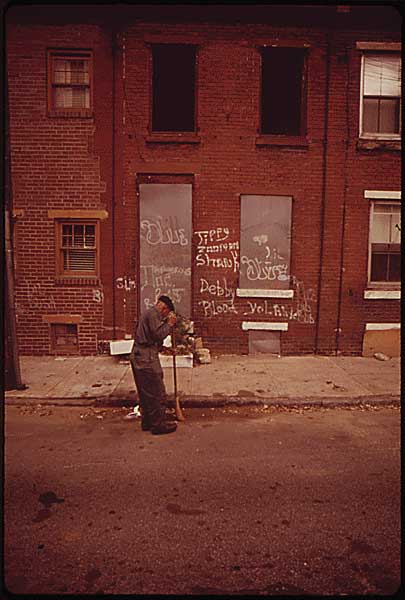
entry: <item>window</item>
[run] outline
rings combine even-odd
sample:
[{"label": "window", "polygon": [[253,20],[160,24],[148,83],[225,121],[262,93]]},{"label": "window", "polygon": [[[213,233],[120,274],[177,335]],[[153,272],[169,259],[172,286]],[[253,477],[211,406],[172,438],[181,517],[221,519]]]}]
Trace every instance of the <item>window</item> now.
[{"label": "window", "polygon": [[76,324],[61,324],[51,323],[51,347],[53,352],[73,352],[78,351],[78,328]]},{"label": "window", "polygon": [[59,276],[75,277],[88,276],[98,276],[98,223],[94,222],[80,222],[56,221],[57,235],[57,271]]},{"label": "window", "polygon": [[91,52],[74,52],[50,51],[48,55],[49,99],[48,99],[49,109],[54,111],[63,112],[70,112],[85,111],[89,112],[92,106],[91,72],[92,62]]},{"label": "window", "polygon": [[292,197],[288,196],[253,195],[241,195],[241,222],[240,245],[239,290],[256,290],[264,295],[269,291],[288,292],[284,297],[291,297],[291,279],[290,266],[291,244]]},{"label": "window", "polygon": [[304,136],[306,132],[305,100],[306,94],[305,88],[306,68],[306,50],[299,48],[273,47],[263,47],[262,52],[261,129],[262,134],[297,136]]},{"label": "window", "polygon": [[153,44],[152,49],[153,74],[152,79],[152,131],[166,132],[170,131],[195,132],[195,119],[196,47],[189,44]]},{"label": "window", "polygon": [[362,62],[362,93],[361,116],[360,135],[364,137],[381,138],[399,138],[401,125],[400,119],[401,107],[401,61],[399,53],[371,53],[363,53]]},{"label": "window", "polygon": [[400,232],[401,226],[400,203],[384,202],[373,202],[371,208],[370,247],[370,265],[369,269],[370,273],[369,279],[370,283],[385,282],[400,282],[400,264],[401,260],[400,247]]}]

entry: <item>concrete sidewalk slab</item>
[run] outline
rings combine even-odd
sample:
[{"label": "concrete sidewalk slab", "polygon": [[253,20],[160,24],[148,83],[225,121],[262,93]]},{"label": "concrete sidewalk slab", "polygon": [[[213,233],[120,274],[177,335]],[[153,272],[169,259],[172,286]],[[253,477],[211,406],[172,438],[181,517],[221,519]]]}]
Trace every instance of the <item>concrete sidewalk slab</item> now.
[{"label": "concrete sidewalk slab", "polygon": [[[257,355],[251,356],[223,355],[213,358],[211,363],[177,371],[178,392],[185,406],[219,406],[230,402],[243,404],[254,403],[284,404],[299,403],[325,404],[370,401],[374,398],[376,402],[400,401],[400,358],[393,358],[387,361],[379,361],[374,358],[316,356],[312,355],[279,357],[275,355]],[[81,357],[21,357],[22,381],[29,387],[25,390],[6,391],[6,402],[15,404],[44,403],[83,405],[116,405],[133,406],[136,402],[135,386],[129,361],[123,357],[101,355]],[[173,368],[164,368],[165,382],[169,398],[174,395]]]}]

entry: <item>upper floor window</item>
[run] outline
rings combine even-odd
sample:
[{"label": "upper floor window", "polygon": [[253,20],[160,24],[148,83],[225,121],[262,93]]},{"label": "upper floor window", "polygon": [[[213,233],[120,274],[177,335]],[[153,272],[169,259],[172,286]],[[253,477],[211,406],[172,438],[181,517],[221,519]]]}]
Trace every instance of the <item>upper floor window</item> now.
[{"label": "upper floor window", "polygon": [[196,103],[195,98],[196,76],[196,46],[189,44],[152,44],[152,131],[157,132],[194,132],[196,128]]},{"label": "upper floor window", "polygon": [[295,136],[302,136],[306,134],[306,50],[302,48],[284,47],[264,47],[261,49],[262,59],[261,113],[261,133],[266,134]]},{"label": "upper floor window", "polygon": [[401,228],[401,209],[400,202],[391,202],[387,201],[383,202],[373,201],[371,207],[370,236],[369,271],[369,283],[385,282],[398,283],[401,281],[400,269],[401,264],[400,241],[401,236],[400,232]]},{"label": "upper floor window", "polygon": [[92,107],[92,54],[88,51],[68,51],[54,50],[48,52],[48,106],[51,111],[62,112],[73,112],[84,111],[89,112]]},{"label": "upper floor window", "polygon": [[360,122],[360,133],[362,137],[382,139],[399,139],[401,130],[401,58],[399,53],[381,52],[364,52],[362,59],[362,74]]}]

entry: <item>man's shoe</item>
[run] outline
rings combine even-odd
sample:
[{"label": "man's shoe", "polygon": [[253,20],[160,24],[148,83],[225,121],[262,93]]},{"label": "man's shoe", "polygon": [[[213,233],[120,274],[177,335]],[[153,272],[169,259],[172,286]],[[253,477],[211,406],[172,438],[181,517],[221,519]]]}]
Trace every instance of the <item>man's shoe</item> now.
[{"label": "man's shoe", "polygon": [[177,427],[176,423],[172,421],[167,421],[162,423],[158,426],[152,427],[151,430],[152,434],[157,435],[172,433],[172,432],[176,431]]},{"label": "man's shoe", "polygon": [[[142,421],[141,426],[141,430],[144,431],[149,431],[152,429],[151,425],[147,422],[146,421]],[[165,416],[166,418],[165,423],[171,423],[176,420],[176,419],[175,415],[167,414]]]}]

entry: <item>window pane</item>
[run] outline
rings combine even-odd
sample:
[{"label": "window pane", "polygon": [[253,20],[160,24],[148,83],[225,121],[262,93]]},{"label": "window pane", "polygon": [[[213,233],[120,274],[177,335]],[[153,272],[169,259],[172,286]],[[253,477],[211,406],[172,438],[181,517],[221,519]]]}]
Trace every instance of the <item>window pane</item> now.
[{"label": "window pane", "polygon": [[371,274],[371,281],[387,281],[388,269],[388,254],[377,253],[373,253],[372,257]]},{"label": "window pane", "polygon": [[394,96],[399,97],[401,94],[400,86],[401,88],[400,56],[381,54],[379,55],[365,55],[364,60],[364,94],[376,96]]},{"label": "window pane", "polygon": [[88,65],[87,61],[82,61],[84,60],[78,61],[74,60],[70,61],[71,65],[71,79],[70,83],[83,84],[88,84],[89,82],[88,69]]},{"label": "window pane", "polygon": [[401,282],[401,265],[400,254],[399,252],[396,254],[390,254],[389,259],[389,281],[396,282]]},{"label": "window pane", "polygon": [[53,63],[53,82],[56,83],[65,84],[69,82],[70,76],[70,68],[69,61],[60,59],[55,59]]},{"label": "window pane", "polygon": [[381,95],[399,97],[401,96],[401,62],[399,56],[385,55],[382,62],[381,87]]},{"label": "window pane", "polygon": [[72,91],[72,108],[88,108],[89,106],[88,89],[84,88],[73,88]]},{"label": "window pane", "polygon": [[371,241],[381,243],[390,243],[390,235],[391,217],[390,213],[381,213],[375,211],[373,215],[372,229],[371,236]]},{"label": "window pane", "polygon": [[72,108],[72,88],[54,88],[53,93],[53,105],[57,108]]},{"label": "window pane", "polygon": [[398,210],[394,212],[393,213],[391,221],[391,243],[396,243],[400,244],[401,242],[401,214],[398,206]]},{"label": "window pane", "polygon": [[95,226],[93,225],[86,225],[85,228],[85,243],[86,247],[94,247],[95,245]]},{"label": "window pane", "polygon": [[196,51],[194,46],[183,44],[158,44],[153,46],[152,52],[153,66],[153,83],[152,124],[152,130],[157,131],[195,131],[195,67]]},{"label": "window pane", "polygon": [[304,62],[304,50],[295,48],[263,48],[262,53],[262,69],[261,128],[262,133],[269,134],[299,135],[303,133],[301,120],[302,88],[302,82]]},{"label": "window pane", "polygon": [[381,133],[399,133],[399,99],[380,99],[379,132]]},{"label": "window pane", "polygon": [[363,132],[370,133],[378,133],[378,122],[379,104],[379,100],[370,98],[364,98],[363,107]]},{"label": "window pane", "polygon": [[96,265],[96,254],[95,250],[85,249],[74,249],[70,250],[63,250],[64,268],[65,271],[95,271]]},{"label": "window pane", "polygon": [[83,247],[84,245],[84,229],[83,225],[74,225],[74,246],[77,247]]}]

